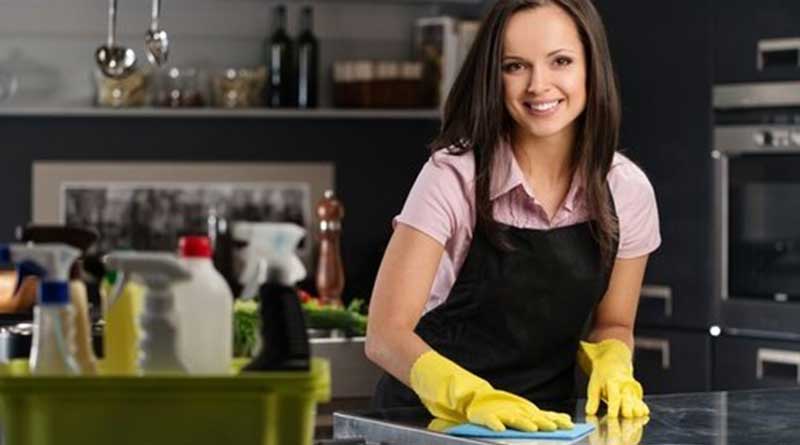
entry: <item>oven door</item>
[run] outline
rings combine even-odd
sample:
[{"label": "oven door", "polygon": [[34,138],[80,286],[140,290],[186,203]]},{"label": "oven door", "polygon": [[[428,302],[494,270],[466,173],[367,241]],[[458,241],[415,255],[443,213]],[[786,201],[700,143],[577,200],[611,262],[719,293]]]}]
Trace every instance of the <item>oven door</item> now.
[{"label": "oven door", "polygon": [[720,306],[721,320],[725,328],[759,331],[777,334],[800,335],[800,151],[778,150],[730,153],[715,152],[715,227],[715,293]]}]

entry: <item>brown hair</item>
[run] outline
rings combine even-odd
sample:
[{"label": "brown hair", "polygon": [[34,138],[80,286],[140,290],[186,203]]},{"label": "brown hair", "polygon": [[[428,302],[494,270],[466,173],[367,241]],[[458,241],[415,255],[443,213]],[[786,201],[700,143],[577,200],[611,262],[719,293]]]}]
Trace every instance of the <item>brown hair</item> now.
[{"label": "brown hair", "polygon": [[617,223],[613,215],[606,180],[615,151],[618,147],[621,116],[620,100],[606,35],[602,21],[591,0],[498,0],[484,19],[474,42],[451,89],[444,107],[442,127],[438,136],[429,146],[432,151],[444,149],[458,155],[473,151],[475,159],[475,192],[477,229],[482,230],[497,247],[510,249],[498,222],[494,219],[490,197],[491,171],[497,148],[502,140],[510,136],[514,121],[505,108],[501,67],[504,31],[511,16],[519,11],[551,4],[558,6],[572,17],[581,38],[587,62],[587,100],[585,109],[578,118],[573,160],[577,173],[584,179],[584,190],[589,214],[594,221],[593,234],[600,247],[604,264],[611,264],[618,236]]}]

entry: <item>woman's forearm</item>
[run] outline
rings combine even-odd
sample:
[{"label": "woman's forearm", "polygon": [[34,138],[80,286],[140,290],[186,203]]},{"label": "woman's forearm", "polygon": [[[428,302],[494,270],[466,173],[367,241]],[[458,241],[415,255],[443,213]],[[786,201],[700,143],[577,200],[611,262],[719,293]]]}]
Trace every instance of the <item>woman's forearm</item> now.
[{"label": "woman's forearm", "polygon": [[419,356],[431,349],[413,330],[382,326],[369,329],[365,349],[367,357],[374,363],[405,384],[409,385],[410,370]]}]

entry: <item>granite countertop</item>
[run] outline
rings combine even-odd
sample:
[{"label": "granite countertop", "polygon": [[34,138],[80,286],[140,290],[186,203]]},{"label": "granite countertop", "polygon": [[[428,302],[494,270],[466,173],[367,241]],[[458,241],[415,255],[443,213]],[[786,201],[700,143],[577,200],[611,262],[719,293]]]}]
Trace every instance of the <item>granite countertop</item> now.
[{"label": "granite countertop", "polygon": [[490,442],[483,440],[457,438],[429,431],[426,427],[430,419],[424,410],[408,409],[361,412],[334,413],[334,438],[364,437],[369,445],[437,445],[488,444],[503,443],[521,445],[585,444],[594,445],[673,445],[731,445],[800,444],[800,388],[785,388],[744,391],[714,392],[649,396],[645,398],[652,413],[646,424],[641,420],[586,419],[583,413],[584,401],[579,400],[545,408],[571,412],[576,422],[592,421],[597,427],[593,433],[574,442],[545,440],[510,440]]}]

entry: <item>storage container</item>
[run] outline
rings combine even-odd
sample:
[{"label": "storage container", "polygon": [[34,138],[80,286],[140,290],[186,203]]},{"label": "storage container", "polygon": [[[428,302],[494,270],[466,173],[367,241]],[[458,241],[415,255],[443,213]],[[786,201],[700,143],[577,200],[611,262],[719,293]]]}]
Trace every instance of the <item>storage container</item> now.
[{"label": "storage container", "polygon": [[193,376],[93,377],[32,377],[25,374],[24,363],[15,363],[4,368],[4,375],[0,376],[0,404],[6,445],[52,445],[69,444],[94,445],[312,445],[316,404],[330,399],[330,374],[328,361],[314,358],[309,372],[266,372],[214,377]]}]

